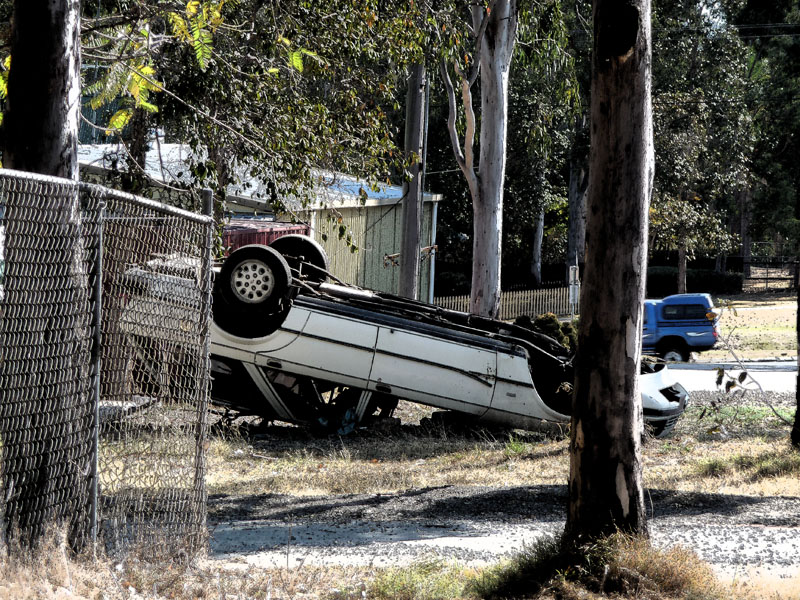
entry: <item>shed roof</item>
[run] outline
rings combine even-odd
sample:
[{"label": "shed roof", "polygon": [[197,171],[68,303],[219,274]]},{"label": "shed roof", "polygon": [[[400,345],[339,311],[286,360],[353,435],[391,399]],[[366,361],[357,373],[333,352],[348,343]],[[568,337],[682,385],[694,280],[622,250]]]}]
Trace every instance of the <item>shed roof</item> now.
[{"label": "shed roof", "polygon": [[[307,207],[301,206],[300,202],[292,199],[282,199],[291,210],[324,210],[332,207],[343,208],[363,206],[384,206],[397,204],[402,198],[402,186],[383,184],[376,190],[370,189],[366,182],[352,176],[319,171],[318,184],[314,193],[318,201]],[[145,173],[154,181],[168,185],[178,183],[188,184],[192,181],[189,163],[194,154],[188,145],[160,143],[154,145],[146,154]],[[116,162],[124,169],[128,151],[121,144],[97,144],[93,145],[79,145],[78,150],[80,169],[87,172],[100,174],[111,170]],[[243,177],[241,183],[229,185],[226,190],[227,202],[266,212],[272,212],[269,202],[264,199],[268,195],[265,181],[252,177]],[[427,202],[437,202],[441,200],[441,195],[426,192],[423,200]],[[367,200],[363,201],[359,191],[363,189]]]}]

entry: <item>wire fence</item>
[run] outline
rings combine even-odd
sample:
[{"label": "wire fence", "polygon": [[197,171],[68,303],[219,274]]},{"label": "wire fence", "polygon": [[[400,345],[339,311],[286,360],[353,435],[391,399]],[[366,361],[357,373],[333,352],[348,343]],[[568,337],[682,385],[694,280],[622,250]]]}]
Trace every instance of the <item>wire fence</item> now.
[{"label": "wire fence", "polygon": [[798,288],[798,262],[792,259],[777,258],[772,260],[756,260],[744,262],[744,272],[743,289],[748,292],[765,291],[792,291]]},{"label": "wire fence", "polygon": [[[503,291],[501,295],[499,318],[503,320],[512,320],[520,316],[525,315],[534,317],[538,315],[550,312],[560,317],[565,317],[579,313],[579,306],[570,307],[569,287],[558,284],[544,284],[542,288]],[[465,312],[469,312],[470,299],[469,295],[458,296],[436,297],[433,303],[443,308]]]},{"label": "wire fence", "polygon": [[79,548],[96,539],[112,551],[133,546],[157,556],[191,553],[204,546],[206,533],[205,458],[206,419],[209,388],[208,349],[211,280],[210,261],[212,219],[97,186],[0,169],[0,258],[4,273],[0,287],[0,510],[4,537],[37,538],[51,526],[66,526],[72,547]]}]

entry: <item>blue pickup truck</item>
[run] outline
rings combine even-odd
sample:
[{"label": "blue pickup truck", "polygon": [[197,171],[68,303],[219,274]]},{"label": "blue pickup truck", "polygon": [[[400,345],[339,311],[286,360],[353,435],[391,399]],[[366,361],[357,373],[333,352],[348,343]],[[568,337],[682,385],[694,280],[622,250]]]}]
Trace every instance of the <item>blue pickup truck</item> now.
[{"label": "blue pickup truck", "polygon": [[659,300],[645,300],[644,309],[642,342],[644,353],[659,356],[667,361],[688,361],[692,352],[698,352],[710,349],[714,346],[718,338],[718,324],[719,313],[715,308],[709,294],[674,294]]}]

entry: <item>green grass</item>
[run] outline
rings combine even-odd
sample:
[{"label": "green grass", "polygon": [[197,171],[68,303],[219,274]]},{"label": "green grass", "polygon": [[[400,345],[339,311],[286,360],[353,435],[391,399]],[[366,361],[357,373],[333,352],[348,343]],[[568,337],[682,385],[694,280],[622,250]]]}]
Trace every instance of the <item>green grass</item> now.
[{"label": "green grass", "polygon": [[432,560],[417,563],[408,567],[387,569],[380,571],[368,587],[368,597],[378,600],[444,600],[474,598],[467,588],[475,575],[474,571],[455,564]]},{"label": "green grass", "polygon": [[523,440],[519,437],[513,434],[511,434],[506,442],[504,446],[504,454],[509,458],[517,458],[522,456],[529,452],[531,445]]},{"label": "green grass", "polygon": [[710,428],[721,424],[734,426],[745,431],[753,427],[768,427],[772,424],[779,424],[780,420],[776,414],[791,423],[794,419],[795,409],[786,407],[778,407],[774,410],[764,403],[757,403],[758,392],[750,395],[751,403],[745,404],[739,402],[727,403],[727,399],[720,393],[720,401],[712,405],[690,405],[682,419],[699,429]]}]

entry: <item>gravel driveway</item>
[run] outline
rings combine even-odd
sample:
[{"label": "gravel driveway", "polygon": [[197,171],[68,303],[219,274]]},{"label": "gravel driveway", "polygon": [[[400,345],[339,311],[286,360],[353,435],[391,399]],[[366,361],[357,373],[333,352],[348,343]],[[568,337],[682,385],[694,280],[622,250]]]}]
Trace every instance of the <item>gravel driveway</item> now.
[{"label": "gravel driveway", "polygon": [[[451,486],[388,494],[301,497],[273,494],[233,497],[210,497],[209,506],[212,557],[223,559],[235,559],[262,566],[287,566],[333,564],[386,566],[406,564],[424,558],[454,559],[469,564],[485,564],[512,555],[541,536],[556,534],[563,530],[567,497],[565,486],[533,486],[498,488]],[[692,548],[720,572],[735,576],[755,571],[778,577],[796,576],[800,570],[800,498],[721,495],[652,490],[646,496],[652,540],[661,547],[679,544]]]}]

